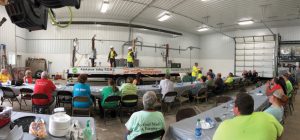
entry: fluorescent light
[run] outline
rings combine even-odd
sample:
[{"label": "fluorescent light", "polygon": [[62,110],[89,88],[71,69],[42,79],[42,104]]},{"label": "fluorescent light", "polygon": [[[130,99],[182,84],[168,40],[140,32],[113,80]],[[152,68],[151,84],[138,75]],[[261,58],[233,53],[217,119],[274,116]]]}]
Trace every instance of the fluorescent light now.
[{"label": "fluorescent light", "polygon": [[200,0],[204,2],[205,2],[210,0]]},{"label": "fluorescent light", "polygon": [[202,27],[197,30],[199,32],[203,32],[209,30],[209,28],[207,27]]},{"label": "fluorescent light", "polygon": [[242,25],[249,25],[254,23],[254,21],[252,20],[244,20],[246,21],[241,21],[237,24]]},{"label": "fluorescent light", "polygon": [[170,18],[172,16],[170,14],[166,13],[164,14],[157,20],[162,22]]},{"label": "fluorescent light", "polygon": [[109,7],[109,2],[108,1],[104,1],[101,8],[101,13],[106,13]]}]

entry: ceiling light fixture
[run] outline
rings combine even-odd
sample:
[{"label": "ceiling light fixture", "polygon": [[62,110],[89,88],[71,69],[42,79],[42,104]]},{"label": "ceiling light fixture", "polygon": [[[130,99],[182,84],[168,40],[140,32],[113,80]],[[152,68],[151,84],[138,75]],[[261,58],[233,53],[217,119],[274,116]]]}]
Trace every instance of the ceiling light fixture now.
[{"label": "ceiling light fixture", "polygon": [[210,0],[200,0],[204,2],[205,2]]},{"label": "ceiling light fixture", "polygon": [[244,20],[246,21],[241,21],[237,24],[242,25],[249,25],[254,23],[254,21],[252,20]]},{"label": "ceiling light fixture", "polygon": [[208,31],[210,29],[207,27],[202,27],[200,28],[196,31],[201,32]]},{"label": "ceiling light fixture", "polygon": [[109,7],[109,2],[107,1],[103,1],[103,3],[101,9],[101,13],[106,13]]},{"label": "ceiling light fixture", "polygon": [[171,16],[169,13],[165,13],[157,20],[161,22],[162,22],[169,19]]}]

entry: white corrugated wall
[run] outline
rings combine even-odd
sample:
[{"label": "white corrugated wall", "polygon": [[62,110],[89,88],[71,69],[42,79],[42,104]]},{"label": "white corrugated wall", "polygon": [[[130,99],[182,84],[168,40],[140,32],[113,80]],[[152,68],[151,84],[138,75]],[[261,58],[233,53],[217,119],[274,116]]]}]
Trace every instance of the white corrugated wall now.
[{"label": "white corrugated wall", "polygon": [[[72,25],[66,29],[56,28],[49,24],[48,25],[48,31],[40,31],[32,32],[27,34],[27,52],[30,57],[42,57],[52,62],[51,71],[53,73],[59,72],[60,73],[71,66],[72,39],[77,38],[79,39],[79,46],[78,53],[83,54],[91,54],[91,39],[95,34],[97,35],[96,39],[103,40],[117,40],[128,41],[129,32],[128,28],[119,27],[88,25]],[[174,38],[170,35],[148,31],[139,30],[135,29],[133,33],[133,38],[138,38],[138,40],[142,41],[144,45],[159,46],[165,44],[169,44],[171,48],[184,49],[191,46],[195,47],[199,47],[199,39],[197,35],[185,33],[180,37]],[[138,57],[141,67],[164,67],[165,63],[161,55],[165,50],[150,48],[143,47],[143,48],[138,47]],[[106,41],[100,42],[96,41],[96,47],[98,56],[97,64],[101,63],[101,66],[108,66],[107,59],[109,48],[112,44],[119,55],[119,58],[125,58],[127,53],[127,46],[124,50],[124,54],[122,56],[122,42]],[[190,60],[189,61],[190,51],[180,51],[170,50],[170,59],[174,62],[181,63],[183,67],[190,67]],[[81,60],[79,65],[88,65],[88,57],[84,56],[77,56],[77,60]],[[196,50],[196,49],[191,52],[193,60],[191,62],[194,63],[199,56],[200,50]]]},{"label": "white corrugated wall", "polygon": [[[231,39],[220,34],[209,34],[211,35],[206,35],[200,36],[200,41],[201,53],[203,53],[202,57],[199,60],[199,64],[205,68],[206,68],[206,70],[210,68],[214,69],[217,72],[221,72],[223,76],[227,76],[228,73],[234,71],[234,40]],[[282,40],[285,41],[291,41],[300,40],[300,26],[293,26],[295,27],[290,27],[272,28],[272,30],[275,34],[279,34],[282,36]],[[251,36],[271,35],[270,31],[266,29],[256,29],[252,30],[242,30],[231,32],[227,32],[226,34],[236,37]]]},{"label": "white corrugated wall", "polygon": [[26,39],[25,41],[27,31],[18,27],[17,27],[13,24],[11,22],[8,16],[4,7],[2,5],[0,8],[0,21],[4,16],[7,20],[0,28],[0,44],[5,44],[7,47],[7,54],[10,56],[16,57],[16,55],[19,55],[19,60],[16,66],[22,67],[25,66],[25,56],[23,55],[26,55]]}]

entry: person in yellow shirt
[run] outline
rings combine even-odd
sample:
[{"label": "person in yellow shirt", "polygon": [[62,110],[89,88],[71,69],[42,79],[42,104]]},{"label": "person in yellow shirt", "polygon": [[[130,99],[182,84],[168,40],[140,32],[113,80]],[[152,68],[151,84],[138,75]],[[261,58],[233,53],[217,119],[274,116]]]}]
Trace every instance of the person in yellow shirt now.
[{"label": "person in yellow shirt", "polygon": [[232,85],[234,81],[233,76],[232,72],[231,74],[230,72],[229,74],[226,80],[225,79],[225,84],[228,85]]},{"label": "person in yellow shirt", "polygon": [[11,75],[9,74],[7,69],[3,69],[1,70],[0,79],[1,83],[6,83],[7,81],[11,81],[12,79]]},{"label": "person in yellow shirt", "polygon": [[132,68],[133,67],[134,59],[134,54],[132,50],[132,47],[130,47],[128,48],[127,61],[127,67]]},{"label": "person in yellow shirt", "polygon": [[198,75],[199,68],[198,67],[198,63],[194,63],[196,64],[192,67],[192,81],[195,81],[197,79]]},{"label": "person in yellow shirt", "polygon": [[214,135],[212,140],[277,140],[282,134],[284,129],[282,125],[277,121],[275,117],[265,112],[254,112],[254,100],[251,95],[244,93],[238,93],[234,102],[233,112],[235,116],[234,118],[224,120],[218,127]]},{"label": "person in yellow shirt", "polygon": [[112,47],[111,45],[110,50],[108,57],[108,62],[110,62],[110,66],[112,67],[116,67],[116,60],[115,59],[117,56],[116,50],[115,52],[113,45]]},{"label": "person in yellow shirt", "polygon": [[201,70],[198,70],[198,74],[197,78],[198,80],[202,78],[203,75]]}]

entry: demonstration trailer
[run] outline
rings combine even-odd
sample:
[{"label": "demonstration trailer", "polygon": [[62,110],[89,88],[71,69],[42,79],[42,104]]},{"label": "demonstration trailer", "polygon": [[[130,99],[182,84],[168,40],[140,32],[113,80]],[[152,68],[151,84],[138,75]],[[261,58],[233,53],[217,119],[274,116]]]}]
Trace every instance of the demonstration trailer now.
[{"label": "demonstration trailer", "polygon": [[108,67],[74,67],[67,70],[67,74],[68,78],[75,77],[76,77],[80,74],[88,74],[89,79],[90,78],[110,78],[115,79],[118,85],[119,85],[124,82],[129,77],[133,77],[134,79],[137,73],[141,73],[142,78],[143,77],[162,77],[168,74],[172,76],[179,76],[179,73],[190,73],[190,68],[136,68],[118,67],[114,68]]}]

